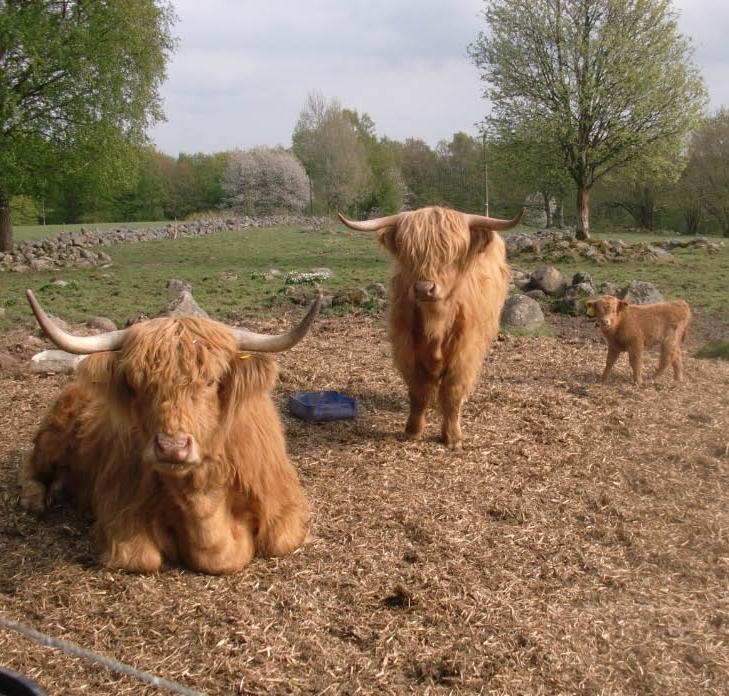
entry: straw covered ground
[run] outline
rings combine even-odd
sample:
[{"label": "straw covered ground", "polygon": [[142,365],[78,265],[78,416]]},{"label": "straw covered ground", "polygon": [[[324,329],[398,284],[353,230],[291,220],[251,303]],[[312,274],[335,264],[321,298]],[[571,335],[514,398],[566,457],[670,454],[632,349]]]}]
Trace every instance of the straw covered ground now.
[{"label": "straw covered ground", "polygon": [[[465,449],[453,454],[435,440],[439,425],[432,414],[426,440],[412,443],[398,437],[407,411],[403,385],[392,367],[382,319],[351,316],[321,319],[310,337],[281,359],[281,379],[275,395],[285,422],[290,452],[312,503],[316,542],[285,559],[254,561],[246,571],[231,577],[209,577],[174,568],[152,577],[113,572],[98,567],[87,521],[67,510],[54,509],[40,521],[18,510],[15,470],[47,405],[68,378],[0,375],[0,610],[3,616],[209,694],[396,694],[419,693],[550,694],[729,694],[729,363],[687,358],[687,383],[677,387],[669,380],[639,389],[630,385],[624,356],[610,385],[597,384],[606,353],[592,326],[561,324],[556,337],[503,337],[494,346],[464,415]],[[153,694],[156,690],[0,629],[0,662],[37,680],[52,694]],[[355,421],[311,425],[285,413],[286,396],[295,390],[336,388],[358,398],[361,416]],[[261,330],[279,330],[293,315],[254,323]],[[4,348],[16,338],[6,334]]]}]

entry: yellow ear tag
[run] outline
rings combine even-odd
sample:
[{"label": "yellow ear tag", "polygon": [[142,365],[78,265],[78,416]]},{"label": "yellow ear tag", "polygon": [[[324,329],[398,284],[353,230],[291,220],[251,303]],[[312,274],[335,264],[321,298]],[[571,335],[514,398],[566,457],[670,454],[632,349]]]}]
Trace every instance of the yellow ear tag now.
[{"label": "yellow ear tag", "polygon": [[595,316],[595,313],[594,308],[592,305],[588,305],[586,309],[586,314],[591,317]]},{"label": "yellow ear tag", "polygon": [[246,360],[252,358],[252,355],[248,353],[243,354],[239,355],[239,359],[242,360]]}]

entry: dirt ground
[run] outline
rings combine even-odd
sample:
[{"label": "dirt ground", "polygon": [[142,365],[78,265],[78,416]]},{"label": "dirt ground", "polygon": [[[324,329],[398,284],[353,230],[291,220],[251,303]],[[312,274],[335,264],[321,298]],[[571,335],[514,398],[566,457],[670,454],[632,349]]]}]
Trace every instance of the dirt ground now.
[{"label": "dirt ground", "polygon": [[[315,543],[279,561],[256,559],[246,571],[231,577],[210,577],[174,568],[153,576],[137,576],[99,568],[87,521],[67,510],[53,509],[40,521],[18,510],[15,477],[20,454],[28,445],[45,409],[69,378],[0,372],[0,615],[206,693],[273,694],[728,694],[729,683],[729,363],[687,358],[687,383],[676,387],[669,379],[639,389],[629,384],[627,358],[620,358],[612,384],[598,384],[606,353],[594,327],[578,320],[555,320],[555,337],[504,339],[494,346],[464,414],[465,449],[453,454],[436,441],[437,415],[431,413],[427,440],[410,443],[399,438],[407,409],[404,387],[393,369],[382,321],[365,317],[320,319],[312,335],[280,360],[281,378],[275,394],[287,431],[290,454],[312,503]],[[0,662],[31,677],[53,694],[153,694],[157,690],[0,629]],[[286,412],[286,397],[294,391],[335,388],[359,399],[360,415],[356,421],[309,425]],[[0,349],[27,358],[20,334],[0,336]],[[281,318],[255,324],[261,330],[281,329]],[[713,332],[700,323],[698,337]]]}]

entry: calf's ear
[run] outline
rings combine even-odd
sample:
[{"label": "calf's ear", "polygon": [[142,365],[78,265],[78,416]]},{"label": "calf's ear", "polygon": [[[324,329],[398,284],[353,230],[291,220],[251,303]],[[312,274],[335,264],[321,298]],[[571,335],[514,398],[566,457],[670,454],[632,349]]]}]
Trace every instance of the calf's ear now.
[{"label": "calf's ear", "polygon": [[618,312],[623,312],[629,305],[628,301],[622,300],[618,300]]},{"label": "calf's ear", "polygon": [[231,362],[229,372],[220,385],[220,396],[227,408],[233,410],[240,406],[246,398],[268,391],[274,386],[278,372],[277,365],[271,357],[264,355],[243,353],[236,355]]},{"label": "calf's ear", "polygon": [[589,300],[585,302],[586,310],[586,314],[589,316],[594,316],[595,314],[595,307],[596,301],[594,300]]}]

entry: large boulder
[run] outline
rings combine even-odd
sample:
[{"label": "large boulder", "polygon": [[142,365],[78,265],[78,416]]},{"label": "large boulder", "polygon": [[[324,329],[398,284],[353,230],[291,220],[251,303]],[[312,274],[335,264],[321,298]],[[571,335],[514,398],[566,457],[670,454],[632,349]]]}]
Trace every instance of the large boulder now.
[{"label": "large boulder", "polygon": [[369,294],[364,288],[347,288],[338,292],[333,296],[332,303],[333,306],[346,305],[363,306],[371,299]]},{"label": "large boulder", "polygon": [[654,284],[644,281],[634,280],[622,289],[619,296],[626,301],[632,304],[650,304],[664,301],[662,294]]},{"label": "large boulder", "polygon": [[199,306],[189,291],[183,290],[180,294],[167,305],[166,309],[162,312],[161,316],[177,317],[184,316],[191,316],[196,317],[209,318],[207,312]]},{"label": "large boulder", "polygon": [[531,281],[530,285],[531,289],[539,289],[552,296],[557,296],[561,295],[567,285],[567,281],[559,270],[553,266],[544,266],[535,270],[531,275]]},{"label": "large boulder", "polygon": [[31,371],[38,373],[62,373],[67,374],[73,372],[77,367],[87,356],[72,354],[62,350],[46,350],[32,356],[31,361]]},{"label": "large boulder", "polygon": [[169,279],[167,283],[167,289],[171,295],[176,297],[185,292],[191,292],[192,288],[191,284],[189,282],[177,279]]},{"label": "large boulder", "polygon": [[530,331],[537,329],[544,323],[544,315],[538,302],[530,297],[520,294],[516,294],[511,296],[507,299],[501,314],[501,322],[502,326],[524,329]]}]

